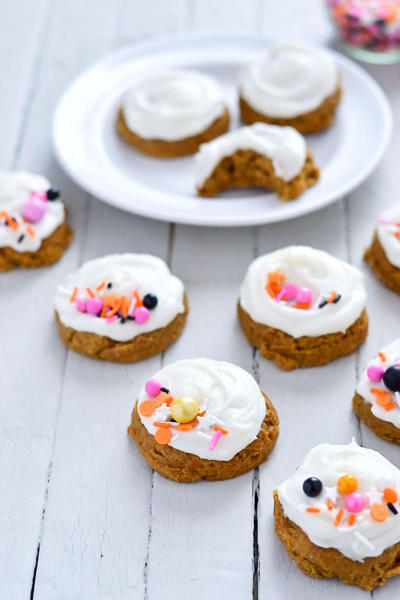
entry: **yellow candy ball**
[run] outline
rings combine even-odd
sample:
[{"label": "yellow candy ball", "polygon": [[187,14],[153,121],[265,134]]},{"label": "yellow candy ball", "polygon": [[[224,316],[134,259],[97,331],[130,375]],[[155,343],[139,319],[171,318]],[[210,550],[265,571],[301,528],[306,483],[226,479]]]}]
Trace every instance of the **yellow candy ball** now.
[{"label": "yellow candy ball", "polygon": [[356,491],[358,487],[358,481],[356,477],[352,475],[348,474],[346,474],[339,478],[338,483],[338,487],[339,491],[343,494],[348,494],[352,493]]},{"label": "yellow candy ball", "polygon": [[170,406],[171,413],[174,420],[180,423],[189,423],[195,419],[199,412],[199,407],[197,403],[193,398],[187,397],[181,397],[174,400]]}]

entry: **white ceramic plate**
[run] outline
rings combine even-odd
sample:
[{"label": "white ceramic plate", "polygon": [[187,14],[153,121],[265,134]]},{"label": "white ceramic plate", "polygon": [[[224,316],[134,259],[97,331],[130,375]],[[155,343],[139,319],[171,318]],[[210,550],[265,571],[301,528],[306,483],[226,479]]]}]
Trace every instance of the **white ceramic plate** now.
[{"label": "white ceramic plate", "polygon": [[344,94],[334,125],[327,131],[307,138],[316,162],[321,169],[321,180],[295,201],[282,202],[274,194],[258,189],[229,191],[214,199],[204,199],[195,196],[193,157],[174,159],[154,159],[136,152],[119,137],[115,129],[115,116],[122,96],[134,79],[153,70],[178,67],[198,69],[216,77],[223,86],[232,118],[231,128],[239,127],[237,104],[236,74],[240,65],[256,56],[270,43],[264,37],[251,35],[208,33],[186,35],[121,49],[95,64],[76,79],[61,98],[54,117],[53,130],[54,145],[59,161],[70,176],[90,193],[102,200],[123,210],[153,218],[180,223],[214,226],[235,226],[275,222],[293,218],[317,210],[342,197],[362,182],[378,163],[389,141],[392,125],[391,111],[383,92],[371,77],[353,62],[338,53],[333,53],[341,71]]}]

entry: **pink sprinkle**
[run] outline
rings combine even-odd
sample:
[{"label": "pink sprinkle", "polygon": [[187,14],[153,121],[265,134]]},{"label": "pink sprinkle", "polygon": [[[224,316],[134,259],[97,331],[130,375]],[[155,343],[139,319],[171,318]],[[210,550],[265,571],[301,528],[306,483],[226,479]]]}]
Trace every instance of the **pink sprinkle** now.
[{"label": "pink sprinkle", "polygon": [[370,381],[376,383],[381,381],[385,372],[383,368],[379,366],[373,365],[371,365],[367,370],[367,375]]},{"label": "pink sprinkle", "polygon": [[355,491],[354,493],[349,494],[346,498],[345,502],[347,510],[352,513],[356,513],[361,512],[364,508],[366,504],[366,499],[364,495]]},{"label": "pink sprinkle", "polygon": [[93,298],[89,298],[86,305],[87,311],[87,312],[91,314],[96,315],[100,313],[103,307],[103,301],[99,298],[95,297]]},{"label": "pink sprinkle", "polygon": [[285,293],[284,289],[282,289],[276,297],[275,299],[278,304],[282,299],[284,297]]},{"label": "pink sprinkle", "polygon": [[154,379],[151,379],[146,382],[145,386],[145,390],[149,397],[157,397],[160,392],[162,386],[161,385],[158,381]]},{"label": "pink sprinkle", "polygon": [[47,202],[47,193],[44,191],[33,191],[32,193],[31,191],[30,198],[33,199],[39,199],[44,202]]},{"label": "pink sprinkle", "polygon": [[140,324],[145,323],[149,318],[150,314],[149,310],[145,307],[144,306],[140,306],[134,310],[134,317],[136,322]]},{"label": "pink sprinkle", "polygon": [[285,295],[286,300],[291,300],[295,298],[297,294],[298,290],[298,286],[289,283],[284,286],[283,290]]},{"label": "pink sprinkle", "polygon": [[223,433],[219,430],[218,429],[212,438],[211,441],[209,445],[209,450],[213,450],[215,447],[222,434]]},{"label": "pink sprinkle", "polygon": [[117,315],[113,315],[113,316],[106,319],[106,323],[111,323],[118,319],[118,316]]},{"label": "pink sprinkle", "polygon": [[296,301],[300,304],[306,304],[311,303],[312,299],[312,293],[310,289],[306,287],[302,287],[298,289],[296,296]]},{"label": "pink sprinkle", "polygon": [[394,224],[393,221],[383,216],[381,216],[378,218],[378,222],[382,224],[388,224],[386,225],[393,224]]},{"label": "pink sprinkle", "polygon": [[83,313],[87,312],[86,311],[86,306],[85,302],[81,299],[80,298],[76,298],[75,302],[78,310],[79,311]]}]

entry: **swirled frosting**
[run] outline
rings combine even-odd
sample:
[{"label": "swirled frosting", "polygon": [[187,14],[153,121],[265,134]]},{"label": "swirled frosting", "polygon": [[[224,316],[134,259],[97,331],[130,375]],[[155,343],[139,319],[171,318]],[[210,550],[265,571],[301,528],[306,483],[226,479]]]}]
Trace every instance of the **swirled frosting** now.
[{"label": "swirled frosting", "polygon": [[[400,428],[400,392],[393,392],[386,387],[382,379],[379,381],[372,381],[368,376],[368,369],[371,367],[378,367],[385,370],[396,364],[400,364],[400,338],[398,338],[390,344],[382,348],[378,355],[372,360],[368,364],[366,369],[363,373],[356,389],[358,394],[364,398],[364,400],[371,404],[371,412],[378,418],[384,421],[389,422]],[[392,397],[392,402],[385,405],[385,406],[377,404],[377,394],[372,391],[378,389],[388,392]]]},{"label": "swirled frosting", "polygon": [[218,118],[224,113],[225,107],[221,88],[215,80],[209,76],[195,71],[186,70],[156,72],[147,78],[136,83],[125,96],[122,106],[124,118],[129,129],[143,138],[170,141],[181,140],[202,133]]},{"label": "swirled frosting", "polygon": [[301,134],[291,127],[282,127],[260,123],[256,123],[250,126],[246,126],[222,135],[208,143],[201,144],[198,152],[195,157],[196,165],[196,182],[199,188],[212,173],[214,169],[225,156],[229,156],[240,150],[252,150],[269,158],[272,162],[276,175],[284,180],[289,181],[298,175],[304,166],[307,150],[305,140]]},{"label": "swirled frosting", "polygon": [[[240,305],[255,322],[283,331],[296,338],[303,336],[319,336],[330,333],[343,332],[355,322],[361,314],[366,305],[366,294],[362,274],[354,267],[322,251],[303,246],[290,246],[259,257],[250,264],[240,289]],[[296,310],[291,302],[270,295],[267,290],[269,274],[277,272],[284,277],[284,282],[303,288],[307,288],[311,294],[310,307]]]},{"label": "swirled frosting", "polygon": [[[285,516],[298,525],[313,543],[324,548],[335,548],[345,556],[353,560],[362,562],[364,558],[379,556],[387,548],[400,541],[400,514],[395,514],[383,508],[386,518],[380,522],[371,517],[370,510],[373,504],[386,504],[383,495],[384,488],[390,487],[400,493],[400,471],[391,463],[376,451],[360,447],[354,441],[348,445],[322,444],[312,449],[292,476],[277,488],[278,496],[283,508]],[[363,495],[366,501],[364,509],[355,513],[349,513],[345,505],[346,495],[341,493],[337,487],[339,478],[347,473],[358,479],[357,492]],[[303,490],[303,482],[310,477],[318,477],[323,485],[321,493],[315,497],[308,497]],[[353,524],[349,524],[350,514],[354,514],[355,520]],[[307,512],[308,508],[317,509],[319,512]],[[396,511],[399,507],[398,500],[394,503]],[[338,516],[340,509],[344,512]]]},{"label": "swirled frosting", "polygon": [[[126,253],[111,255],[89,261],[83,264],[76,272],[69,275],[63,284],[59,286],[55,298],[54,305],[61,321],[66,326],[77,330],[104,336],[120,342],[131,340],[137,336],[166,326],[180,313],[184,313],[184,285],[177,277],[173,276],[165,262],[159,258],[151,255]],[[149,310],[145,321],[135,317],[134,309],[148,293],[157,297],[157,304],[153,309]],[[99,309],[100,316],[88,313],[88,303],[93,295],[99,300],[100,308],[105,311],[103,317]],[[112,317],[108,316],[113,313],[118,301],[121,308]],[[127,306],[124,314],[122,298]]]},{"label": "swirled frosting", "polygon": [[379,222],[377,228],[377,236],[389,262],[395,267],[400,268],[400,203],[391,207],[379,218]]},{"label": "swirled frosting", "polygon": [[266,116],[274,118],[292,118],[309,112],[319,107],[327,97],[334,93],[338,85],[338,70],[334,60],[328,51],[303,44],[279,44],[273,46],[257,60],[244,66],[239,73],[239,85],[241,97],[254,109]]},{"label": "swirled frosting", "polygon": [[[174,431],[169,445],[178,450],[196,455],[204,459],[227,461],[232,459],[239,452],[256,439],[266,414],[266,405],[264,397],[252,376],[241,368],[230,363],[202,358],[177,361],[163,368],[153,376],[174,398],[189,397],[197,401],[202,416],[198,415],[198,422],[194,428],[188,431]],[[149,433],[155,435],[157,427],[153,423],[170,420],[170,409],[163,404],[152,416],[143,416],[140,412],[140,403],[150,399],[144,385],[140,392],[138,402],[141,421]],[[227,433],[221,436],[213,449],[208,448],[215,433],[214,425],[221,426]],[[180,425],[173,422],[173,426]]]},{"label": "swirled frosting", "polygon": [[44,194],[51,187],[49,181],[43,176],[26,172],[0,172],[0,248],[9,247],[18,252],[36,252],[41,246],[43,240],[50,236],[65,219],[65,212],[64,205],[59,199],[51,201],[43,201],[44,213],[41,219],[33,223],[28,223],[24,217],[24,208],[29,201],[31,194],[37,192]]}]

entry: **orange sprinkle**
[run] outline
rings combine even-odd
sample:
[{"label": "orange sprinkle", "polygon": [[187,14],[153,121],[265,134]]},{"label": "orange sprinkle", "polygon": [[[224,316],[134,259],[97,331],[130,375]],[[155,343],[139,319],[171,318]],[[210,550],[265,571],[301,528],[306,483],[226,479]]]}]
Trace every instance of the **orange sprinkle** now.
[{"label": "orange sprinkle", "polygon": [[156,406],[155,402],[154,402],[150,400],[146,400],[139,405],[139,411],[143,416],[147,417],[152,415],[157,407]]},{"label": "orange sprinkle", "polygon": [[386,506],[382,504],[376,503],[371,506],[370,511],[370,517],[379,522],[381,522],[385,521],[388,515],[388,510]]},{"label": "orange sprinkle", "polygon": [[15,231],[18,229],[18,225],[10,216],[6,216],[6,220],[10,228]]},{"label": "orange sprinkle", "polygon": [[126,297],[124,295],[122,298],[121,308],[121,312],[122,316],[126,318],[128,315],[129,308],[130,304]]},{"label": "orange sprinkle", "polygon": [[100,314],[100,318],[105,318],[105,316],[108,310],[109,310],[109,306],[107,306],[106,303],[103,307],[103,308]]},{"label": "orange sprinkle", "polygon": [[117,301],[114,306],[114,307],[111,311],[107,313],[107,318],[109,318],[113,316],[119,311],[121,302],[119,301],[121,300],[117,300]]},{"label": "orange sprinkle", "polygon": [[194,424],[190,423],[188,424],[181,424],[175,427],[175,430],[182,431],[189,431],[194,428]]},{"label": "orange sprinkle", "polygon": [[155,433],[155,439],[158,443],[162,445],[166,445],[171,441],[172,435],[170,429],[160,428]]},{"label": "orange sprinkle", "polygon": [[396,403],[394,402],[392,402],[384,407],[386,411],[389,411],[396,407]]},{"label": "orange sprinkle", "polygon": [[27,225],[26,228],[27,231],[30,236],[33,237],[35,236],[35,232],[31,226],[29,225]]},{"label": "orange sprinkle", "polygon": [[282,273],[279,271],[268,272],[267,277],[268,283],[273,283],[278,285],[279,287],[285,280],[286,276]]},{"label": "orange sprinkle", "polygon": [[94,298],[95,296],[95,295],[92,290],[88,287],[87,286],[86,290],[90,297]]},{"label": "orange sprinkle", "polygon": [[400,230],[399,230],[397,231],[396,231],[394,235],[395,235],[396,238],[400,238]]},{"label": "orange sprinkle", "polygon": [[390,405],[390,404],[394,404],[392,401],[392,397],[390,393],[388,392],[383,393],[385,394],[380,394],[376,396],[376,402],[379,406],[386,407]]},{"label": "orange sprinkle", "polygon": [[300,303],[302,304],[297,304],[292,306],[292,308],[299,309],[309,309],[310,307],[310,303]]},{"label": "orange sprinkle", "polygon": [[349,517],[348,521],[348,525],[350,526],[354,525],[356,517],[355,518],[355,514],[351,514]]},{"label": "orange sprinkle", "polygon": [[328,303],[333,303],[333,302],[337,295],[336,291],[332,291],[330,296],[328,300]]},{"label": "orange sprinkle", "polygon": [[331,499],[328,499],[327,502],[327,506],[328,510],[332,510],[333,508],[333,503]]},{"label": "orange sprinkle", "polygon": [[156,396],[155,402],[157,406],[158,407],[162,405],[165,401],[169,406],[168,402],[168,400],[170,404],[173,400],[171,396],[165,392],[160,392],[157,397]]},{"label": "orange sprinkle", "polygon": [[379,358],[383,361],[381,362],[386,362],[386,357],[384,353],[380,352],[378,352],[378,354]]},{"label": "orange sprinkle", "polygon": [[71,296],[70,298],[70,302],[73,303],[75,301],[78,291],[78,286],[75,286]]},{"label": "orange sprinkle", "polygon": [[203,410],[203,411],[198,413],[198,417],[199,416],[201,417],[205,415],[206,411],[207,410]]},{"label": "orange sprinkle", "polygon": [[312,513],[319,513],[320,511],[320,509],[316,507],[307,507],[306,510],[307,512]]},{"label": "orange sprinkle", "polygon": [[110,294],[105,296],[104,297],[104,302],[112,307],[114,306],[116,301],[117,301],[117,296],[114,294]]},{"label": "orange sprinkle", "polygon": [[384,487],[384,498],[387,502],[391,502],[393,505],[398,499],[398,494],[396,490],[395,489],[390,487],[386,487],[385,489]]},{"label": "orange sprinkle", "polygon": [[272,285],[272,284],[267,283],[269,284],[266,284],[266,288],[265,288],[267,292],[271,298],[275,298],[277,294],[277,292]]},{"label": "orange sprinkle", "polygon": [[214,428],[215,431],[222,431],[220,432],[224,435],[228,434],[228,430],[224,429],[221,427],[217,425],[215,425]]},{"label": "orange sprinkle", "polygon": [[334,526],[338,526],[340,523],[344,513],[344,510],[342,509],[340,509],[336,515],[334,522]]},{"label": "orange sprinkle", "polygon": [[105,281],[104,281],[96,287],[96,291],[98,291],[98,292],[102,290],[103,289],[105,285]]},{"label": "orange sprinkle", "polygon": [[169,422],[156,422],[156,421],[152,424],[156,427],[165,428],[169,428],[171,427],[171,423]]},{"label": "orange sprinkle", "polygon": [[386,394],[387,392],[387,391],[382,389],[376,388],[370,388],[371,393],[378,394]]},{"label": "orange sprinkle", "polygon": [[137,291],[135,290],[133,293],[134,296],[137,302],[136,303],[136,308],[144,305]]}]

